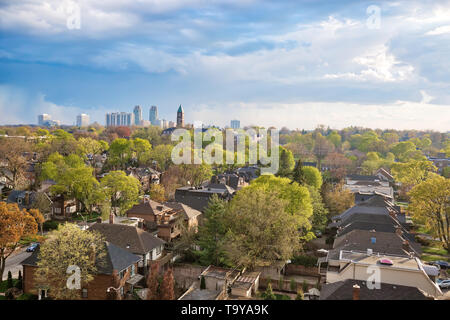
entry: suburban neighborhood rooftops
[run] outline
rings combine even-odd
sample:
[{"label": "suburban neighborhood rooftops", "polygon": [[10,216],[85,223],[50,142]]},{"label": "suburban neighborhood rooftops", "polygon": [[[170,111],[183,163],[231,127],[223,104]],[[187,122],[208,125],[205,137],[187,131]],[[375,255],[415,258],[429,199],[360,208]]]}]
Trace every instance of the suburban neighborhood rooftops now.
[{"label": "suburban neighborhood rooftops", "polygon": [[390,254],[389,255],[385,255],[377,253],[368,254],[367,252],[355,251],[351,251],[342,250],[340,253],[340,259],[338,260],[352,262],[357,264],[376,265],[380,266],[379,260],[384,259],[388,259],[392,261],[390,268],[395,268],[411,270],[420,270],[419,262],[414,258],[407,257],[403,256],[398,256]]},{"label": "suburban neighborhood rooftops", "polygon": [[202,214],[201,212],[190,207],[189,206],[182,203],[174,202],[165,202],[164,205],[171,208],[176,211],[178,212],[182,212],[188,220],[196,217]]},{"label": "suburban neighborhood rooftops", "polygon": [[366,281],[347,279],[348,280],[326,284],[322,287],[319,300],[353,300],[353,286],[356,285],[360,286],[359,293],[359,299],[362,300],[427,300],[428,298],[421,290],[416,287],[397,285],[382,283],[380,285],[380,289],[369,289],[366,284]]},{"label": "suburban neighborhood rooftops", "polygon": [[107,240],[115,245],[127,250],[133,253],[143,255],[151,251],[155,248],[164,245],[165,241],[152,235],[149,233],[141,229],[136,227],[119,224],[96,223],[87,230],[96,231],[102,234]]}]

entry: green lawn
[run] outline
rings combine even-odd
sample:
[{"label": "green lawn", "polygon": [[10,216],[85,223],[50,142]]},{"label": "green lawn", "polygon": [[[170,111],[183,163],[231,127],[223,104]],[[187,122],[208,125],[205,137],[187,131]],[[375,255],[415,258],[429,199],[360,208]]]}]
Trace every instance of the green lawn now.
[{"label": "green lawn", "polygon": [[448,251],[443,248],[441,243],[434,241],[433,240],[429,246],[422,246],[422,249],[423,253],[421,257],[422,260],[425,261],[429,262],[439,260],[450,262],[450,255]]}]

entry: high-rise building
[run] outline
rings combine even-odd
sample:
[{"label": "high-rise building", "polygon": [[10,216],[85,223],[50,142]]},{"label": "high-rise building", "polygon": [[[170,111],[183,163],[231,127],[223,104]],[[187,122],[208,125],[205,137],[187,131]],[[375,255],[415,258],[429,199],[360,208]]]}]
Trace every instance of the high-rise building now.
[{"label": "high-rise building", "polygon": [[176,125],[174,121],[169,121],[168,123],[168,127],[171,128],[175,127]]},{"label": "high-rise building", "polygon": [[142,115],[142,110],[141,106],[137,105],[134,108],[133,112],[134,116],[134,124],[137,125],[141,125],[141,121],[143,120]]},{"label": "high-rise building", "polygon": [[151,106],[150,110],[149,119],[151,124],[153,125],[157,125],[158,115],[158,111],[157,106]]},{"label": "high-rise building", "polygon": [[111,126],[132,126],[134,123],[134,115],[133,113],[121,112],[117,112],[115,113],[110,113],[106,114],[106,124],[108,127]]},{"label": "high-rise building", "polygon": [[76,125],[79,127],[85,127],[89,126],[90,120],[90,119],[89,115],[85,114],[81,114],[77,116]]},{"label": "high-rise building", "polygon": [[180,105],[177,112],[177,127],[180,128],[184,127],[184,111],[181,105]]},{"label": "high-rise building", "polygon": [[239,129],[240,127],[240,121],[238,120],[231,120],[231,128],[234,129]]},{"label": "high-rise building", "polygon": [[38,115],[38,125],[43,126],[45,122],[51,120],[51,115],[47,114],[40,114],[42,115]]}]

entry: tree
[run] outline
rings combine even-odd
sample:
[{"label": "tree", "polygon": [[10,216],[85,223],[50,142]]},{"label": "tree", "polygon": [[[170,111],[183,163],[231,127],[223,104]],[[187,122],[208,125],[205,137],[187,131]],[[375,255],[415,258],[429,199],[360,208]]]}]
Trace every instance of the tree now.
[{"label": "tree", "polygon": [[306,179],[305,174],[303,170],[303,165],[301,159],[299,159],[294,169],[292,177],[293,181],[297,182],[300,185],[305,185],[306,183]]},{"label": "tree", "polygon": [[232,262],[234,266],[248,267],[250,269],[254,269],[255,267],[272,265],[276,261],[287,261],[299,247],[300,241],[299,222],[295,216],[289,212],[289,201],[282,199],[281,194],[274,190],[266,189],[262,184],[252,188],[248,187],[242,189],[235,195],[230,204],[230,208],[226,214],[226,225],[228,230],[225,237],[226,244],[225,245],[227,256]]},{"label": "tree", "polygon": [[131,176],[127,176],[124,171],[112,171],[102,178],[100,185],[101,188],[109,200],[114,211],[114,215],[122,215],[134,205],[138,202],[138,199],[141,185],[137,179]]},{"label": "tree", "polygon": [[108,162],[116,169],[125,169],[128,163],[131,159],[133,152],[132,147],[133,149],[133,142],[129,140],[123,138],[119,138],[114,140],[110,145],[109,150],[109,155]]},{"label": "tree", "polygon": [[226,229],[224,222],[224,218],[227,207],[226,203],[215,194],[210,199],[207,208],[205,209],[203,223],[199,228],[198,233],[198,239],[197,244],[201,247],[200,256],[200,262],[204,265],[212,264],[218,266],[226,264],[226,254],[224,250],[224,245]]},{"label": "tree", "polygon": [[164,171],[169,167],[172,162],[172,152],[173,146],[171,145],[166,145],[162,144],[155,147],[151,152],[151,159],[157,163],[157,167],[160,171]]},{"label": "tree", "polygon": [[52,179],[57,183],[50,188],[52,194],[61,194],[68,198],[74,198],[80,202],[88,213],[92,213],[92,206],[101,203],[105,198],[103,191],[99,188],[100,184],[94,176],[92,167],[87,166],[79,156],[74,154],[64,157],[57,153],[53,153],[42,166],[41,179]]},{"label": "tree", "polygon": [[304,300],[304,293],[302,289],[298,289],[296,297],[295,301],[296,300]]},{"label": "tree", "polygon": [[9,289],[14,287],[13,282],[12,275],[11,271],[8,271],[7,278],[7,289]]},{"label": "tree", "polygon": [[319,133],[318,133],[315,140],[313,152],[316,157],[318,161],[318,166],[319,170],[321,169],[322,161],[326,156],[334,150],[334,145]]},{"label": "tree", "polygon": [[164,300],[173,300],[175,299],[174,286],[174,278],[172,268],[170,268],[165,272],[161,286],[161,299]]},{"label": "tree", "polygon": [[159,267],[158,263],[155,263],[151,265],[150,269],[150,273],[148,274],[146,282],[148,290],[146,291],[148,292],[146,298],[148,300],[158,300],[160,295],[159,290]]},{"label": "tree", "polygon": [[90,163],[93,168],[94,164],[94,160],[95,162],[94,156],[102,154],[103,152],[108,150],[109,146],[107,142],[103,140],[98,141],[98,140],[89,137],[85,138],[82,137],[78,139],[78,154],[86,158],[87,158],[88,155],[92,155],[92,158],[88,158]]},{"label": "tree", "polygon": [[320,189],[322,185],[323,181],[322,180],[322,176],[320,172],[317,168],[310,166],[305,166],[302,168],[305,179],[306,184],[313,187],[317,189]]},{"label": "tree", "polygon": [[279,164],[279,169],[277,175],[280,176],[285,177],[289,176],[294,168],[295,164],[294,158],[292,152],[282,147],[278,147],[280,148],[279,155],[280,153]]},{"label": "tree", "polygon": [[0,174],[7,179],[8,183],[15,189],[17,189],[24,186],[26,183],[24,175],[28,165],[27,159],[24,155],[25,153],[30,151],[31,147],[29,143],[25,142],[22,138],[18,139],[12,138],[4,138],[0,140]]},{"label": "tree", "polygon": [[45,221],[44,217],[38,209],[30,209],[29,212],[33,217],[38,225],[41,232],[41,235],[43,235],[43,224]]},{"label": "tree", "polygon": [[314,187],[310,186],[307,187],[309,191],[313,209],[313,214],[311,218],[311,223],[314,229],[318,229],[322,230],[326,226],[328,214],[328,212],[327,208],[325,208],[322,197],[319,191],[319,190]]},{"label": "tree", "polygon": [[269,282],[267,286],[266,290],[264,294],[264,300],[276,300],[276,297],[274,293],[273,292],[271,283]]},{"label": "tree", "polygon": [[204,276],[201,276],[200,289],[202,290],[206,289],[206,282]]},{"label": "tree", "polygon": [[93,280],[94,276],[102,266],[106,266],[107,261],[106,248],[104,240],[100,234],[96,232],[87,232],[82,230],[74,224],[68,224],[60,225],[58,229],[52,232],[51,237],[41,245],[38,257],[36,276],[36,281],[39,286],[46,287],[51,291],[52,298],[59,300],[72,300],[81,298],[80,290],[68,288],[67,284],[69,275],[67,273],[69,266],[76,266],[80,268],[80,281],[81,287],[85,287],[89,282]]},{"label": "tree", "polygon": [[133,149],[135,153],[138,164],[141,165],[149,163],[151,156],[151,151],[152,147],[149,141],[139,138],[135,138],[133,141]]},{"label": "tree", "polygon": [[19,270],[18,275],[18,280],[16,284],[16,288],[20,290],[24,289],[23,288],[23,279],[21,270]]},{"label": "tree", "polygon": [[150,198],[155,201],[158,202],[162,202],[166,201],[165,195],[165,191],[164,187],[160,184],[151,184],[149,194],[150,192]]},{"label": "tree", "polygon": [[324,193],[324,202],[327,209],[329,210],[330,214],[337,215],[354,206],[354,196],[349,190],[344,188],[343,184],[339,184],[333,187],[327,186],[327,187]]},{"label": "tree", "polygon": [[435,174],[431,174],[429,178],[413,187],[409,194],[411,202],[408,208],[415,218],[424,223],[432,232],[436,236],[441,240],[445,249],[450,251],[450,180]]},{"label": "tree", "polygon": [[31,236],[37,234],[37,224],[33,217],[26,210],[20,210],[17,204],[7,204],[4,202],[0,202],[0,279],[3,279],[3,275],[6,265],[6,261],[17,248],[21,239],[27,236]]},{"label": "tree", "polygon": [[[308,190],[305,186],[300,186],[298,183],[294,182],[287,178],[276,177],[272,175],[263,175],[252,181],[253,182],[247,188],[251,190],[261,187],[268,192],[272,191],[277,192],[280,198],[287,201],[287,206],[285,209],[288,213],[294,216],[298,224],[298,228],[304,231],[309,231],[311,226],[309,220],[312,214],[312,208],[310,196]],[[305,234],[302,236],[308,237],[312,235]]]},{"label": "tree", "polygon": [[394,177],[396,181],[401,182],[408,189],[426,180],[430,173],[438,171],[431,161],[422,161],[412,160],[405,163],[396,163],[392,164],[391,172]]}]

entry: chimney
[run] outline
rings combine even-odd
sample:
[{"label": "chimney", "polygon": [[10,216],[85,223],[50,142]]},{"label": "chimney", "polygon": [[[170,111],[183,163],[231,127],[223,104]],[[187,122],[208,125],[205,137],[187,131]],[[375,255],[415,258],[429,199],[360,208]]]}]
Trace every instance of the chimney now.
[{"label": "chimney", "polygon": [[30,203],[29,199],[30,197],[30,196],[29,192],[25,192],[25,204],[27,207]]},{"label": "chimney", "polygon": [[114,214],[112,213],[110,213],[109,218],[109,222],[110,224],[114,224]]},{"label": "chimney", "polygon": [[356,284],[354,285],[353,286],[353,300],[359,300],[360,296],[360,286]]}]

